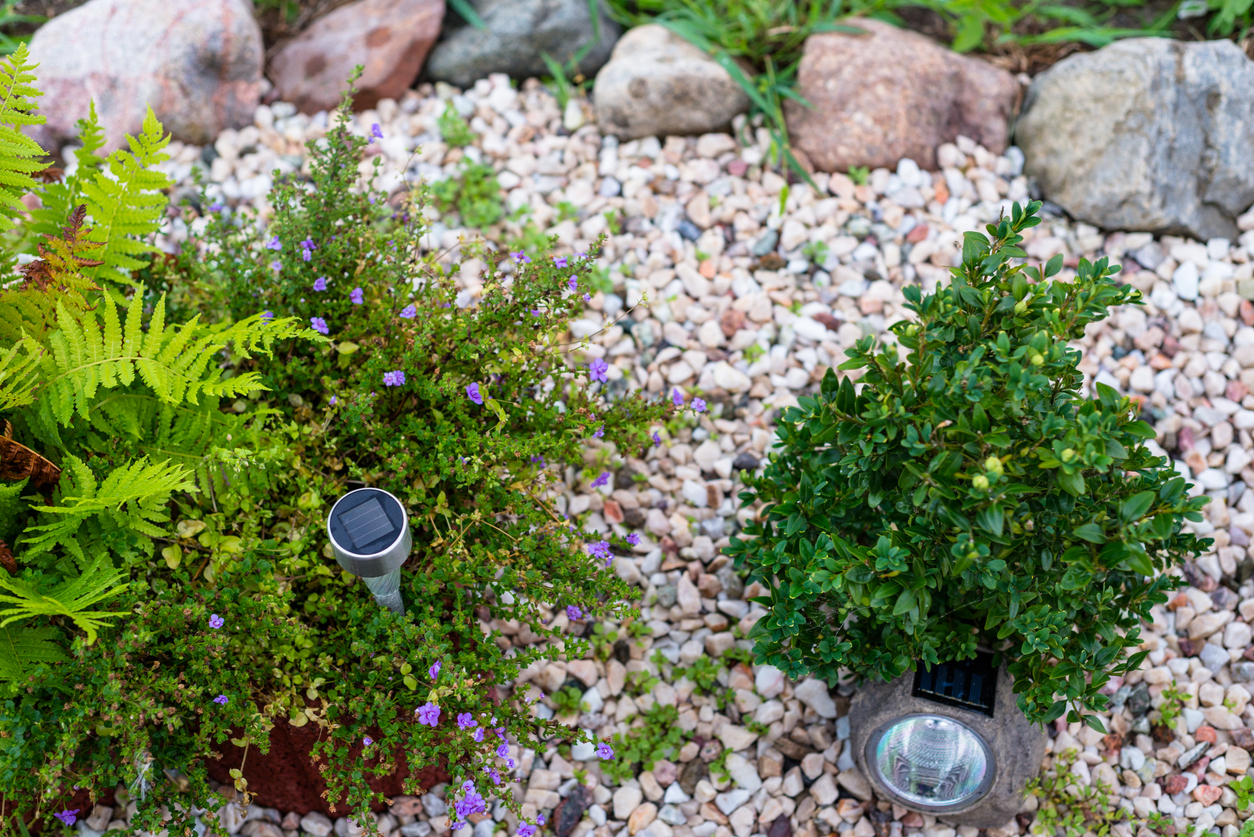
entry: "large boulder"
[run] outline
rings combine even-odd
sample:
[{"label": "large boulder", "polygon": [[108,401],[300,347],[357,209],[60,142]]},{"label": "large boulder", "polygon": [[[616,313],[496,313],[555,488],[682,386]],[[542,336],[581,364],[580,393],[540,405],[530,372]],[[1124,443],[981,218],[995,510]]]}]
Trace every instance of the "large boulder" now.
[{"label": "large boulder", "polygon": [[817,169],[830,172],[845,171],[854,166],[895,168],[900,159],[909,158],[926,170],[936,170],[936,147],[965,135],[996,154],[1005,150],[1019,84],[1011,74],[981,60],[960,55],[926,37],[877,20],[860,18],[841,21],[869,34],[821,33],[807,37],[797,75],[796,92],[815,107],[811,110],[788,98],[782,106],[792,143],[806,153]]},{"label": "large boulder", "polygon": [[1067,57],[1033,80],[1015,128],[1015,139],[1025,156],[1025,173],[1036,178],[1043,194],[1079,220],[1107,229],[1191,235],[1202,240],[1218,237],[1233,239],[1239,234],[1234,219],[1254,203],[1254,63],[1231,41],[1184,42],[1155,38],[1122,40],[1096,51]]},{"label": "large boulder", "polygon": [[594,28],[586,0],[471,0],[487,28],[486,32],[467,25],[453,30],[433,50],[425,72],[427,78],[466,88],[493,73],[504,73],[517,80],[550,75],[541,53],[546,52],[564,67],[577,51],[589,43],[595,43],[579,64],[579,72],[591,78],[607,60],[622,29],[600,8],[600,40],[594,42]]},{"label": "large boulder", "polygon": [[596,76],[594,88],[594,107],[599,128],[603,133],[629,139],[647,136],[691,135],[715,132],[728,126],[735,115],[749,110],[749,97],[725,69],[703,51],[661,25],[647,24],[630,29],[616,45],[609,61]]},{"label": "large boulder", "polygon": [[292,103],[302,112],[313,113],[336,108],[349,75],[355,65],[364,65],[363,75],[356,83],[354,107],[360,110],[373,107],[383,98],[400,99],[418,77],[425,59],[438,38],[445,11],[445,0],[357,0],[318,19],[310,27],[284,46],[271,61],[271,77],[281,100]]},{"label": "large boulder", "polygon": [[250,124],[260,98],[264,55],[261,33],[248,0],[198,0],[194,3],[165,0],[92,0],[53,18],[36,31],[29,45],[40,89],[44,91],[40,110],[48,122],[26,129],[48,151],[58,152],[64,142],[77,135],[76,120],[87,116],[92,99],[107,137],[106,151],[124,146],[124,133],[139,133],[148,105],[175,139],[195,144],[209,144],[222,130]]}]

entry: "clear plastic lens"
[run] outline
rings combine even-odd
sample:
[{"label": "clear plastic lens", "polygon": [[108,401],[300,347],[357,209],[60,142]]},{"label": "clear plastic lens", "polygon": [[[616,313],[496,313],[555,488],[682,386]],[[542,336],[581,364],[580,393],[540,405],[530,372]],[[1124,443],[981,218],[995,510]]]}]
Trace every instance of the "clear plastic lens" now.
[{"label": "clear plastic lens", "polygon": [[875,757],[875,766],[885,784],[904,799],[921,806],[951,806],[971,800],[979,794],[990,769],[987,752],[976,734],[958,721],[938,716],[918,716],[901,720],[885,731],[878,741]]}]

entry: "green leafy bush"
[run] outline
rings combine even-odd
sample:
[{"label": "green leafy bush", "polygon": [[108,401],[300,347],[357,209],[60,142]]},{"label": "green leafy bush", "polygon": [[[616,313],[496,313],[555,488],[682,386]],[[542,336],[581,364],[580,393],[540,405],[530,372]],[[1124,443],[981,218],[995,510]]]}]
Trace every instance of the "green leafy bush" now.
[{"label": "green leafy bush", "polygon": [[433,184],[430,189],[440,212],[457,212],[463,226],[473,228],[483,228],[496,223],[504,214],[502,192],[493,167],[489,164],[472,162],[468,157],[461,160],[462,171],[459,177],[450,177]]},{"label": "green leafy bush", "polygon": [[453,104],[449,102],[440,116],[437,120],[437,126],[444,142],[455,148],[461,148],[472,144],[476,136],[475,132],[469,128],[468,124],[459,114]]},{"label": "green leafy bush", "polygon": [[[1109,279],[1118,269],[1081,260],[1074,282],[1045,282],[1062,268],[1059,256],[1040,271],[1008,262],[1024,258],[1019,232],[1040,222],[1035,202],[986,229],[965,234],[963,258],[949,285],[924,298],[916,285],[905,288],[907,306],[919,319],[892,325],[893,338],[874,355],[872,336],[859,340],[839,369],[864,369],[860,387],[828,370],[818,397],[803,397],[781,417],[778,444],[761,478],[746,474],[745,505],[760,497],[768,505],[727,551],[771,592],[757,600],[770,609],[751,631],[759,658],[798,678],[810,672],[834,685],[843,667],[862,678],[892,679],[918,663],[970,659],[982,644],[1008,663],[1020,707],[1033,722],[1050,722],[1073,706],[1101,711],[1109,700],[1098,692],[1111,676],[1137,669],[1148,651],[1123,655],[1140,644],[1140,621],[1184,579],[1159,574],[1214,543],[1181,533],[1182,518],[1197,521],[1208,497],[1185,498],[1186,484],[1164,458],[1151,456],[1142,443],[1156,432],[1134,414],[1132,402],[1099,382],[1096,400],[1079,399],[1079,353],[1066,347],[1113,305],[1140,303],[1139,291]],[[907,366],[892,341],[906,350]]]}]

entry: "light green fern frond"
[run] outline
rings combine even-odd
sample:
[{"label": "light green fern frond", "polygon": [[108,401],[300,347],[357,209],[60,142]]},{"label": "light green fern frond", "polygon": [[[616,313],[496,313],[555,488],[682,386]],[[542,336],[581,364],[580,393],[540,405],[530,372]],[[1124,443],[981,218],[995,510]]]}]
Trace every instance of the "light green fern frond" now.
[{"label": "light green fern frond", "polygon": [[0,349],[0,411],[6,411],[30,404],[35,400],[35,393],[38,385],[37,374],[44,350],[30,338],[24,337],[6,351]]},{"label": "light green fern frond", "polygon": [[107,159],[108,174],[101,170],[81,185],[93,226],[88,238],[104,245],[93,257],[103,259],[103,264],[86,272],[93,279],[129,282],[133,271],[145,265],[137,256],[156,251],[146,240],[159,230],[169,198],[162,192],[173,184],[165,174],[153,170],[154,166],[169,159],[164,150],[170,140],[149,106],[139,137],[126,136],[131,150],[118,149]]},{"label": "light green fern frond", "polygon": [[7,544],[12,544],[24,526],[29,513],[28,503],[22,499],[22,492],[30,481],[28,477],[18,482],[8,483],[0,482],[0,540],[4,540]]},{"label": "light green fern frond", "polygon": [[166,531],[155,524],[168,522],[168,513],[165,507],[171,493],[178,490],[195,491],[196,487],[183,467],[173,462],[154,463],[144,458],[115,469],[97,486],[94,474],[83,461],[68,454],[62,464],[64,471],[55,493],[53,506],[32,506],[42,522],[27,529],[20,542],[26,546],[23,557],[29,559],[62,545],[81,562],[84,558],[83,551],[75,535],[88,518],[99,516],[117,529],[128,529],[153,537],[161,536]]},{"label": "light green fern frond", "polygon": [[62,631],[53,627],[29,627],[20,626],[13,628],[0,628],[0,681],[24,681],[39,663],[67,662],[69,658],[54,640],[61,636]]},{"label": "light green fern frond", "polygon": [[96,311],[73,311],[58,306],[58,329],[47,337],[50,349],[41,362],[42,389],[31,422],[40,437],[61,446],[58,426],[68,426],[75,414],[90,421],[92,405],[100,388],[127,387],[138,377],[159,399],[169,404],[200,403],[200,398],[238,397],[264,388],[259,373],[250,373],[223,380],[214,360],[227,345],[246,355],[248,348],[268,352],[273,341],[298,336],[318,336],[312,330],[299,328],[292,317],[267,323],[258,316],[227,326],[201,326],[197,317],[177,327],[166,327],[164,294],[157,302],[146,334],[142,330],[143,291],[136,289],[122,327],[113,300],[105,294]]},{"label": "light green fern frond", "polygon": [[[109,617],[129,615],[126,611],[109,612],[86,610],[90,607],[125,590],[131,583],[118,584],[125,572],[114,567],[107,552],[97,552],[89,568],[80,576],[67,580],[45,592],[14,578],[0,578],[0,587],[17,595],[12,596],[0,595],[0,602],[9,602],[17,606],[0,611],[0,617],[7,617],[0,624],[0,630],[14,622],[38,616],[61,616],[70,618],[79,629],[86,632],[88,646],[95,643],[98,628],[107,626]],[[17,640],[22,642],[24,632],[17,632]]]},{"label": "light green fern frond", "polygon": [[31,220],[25,226],[26,237],[20,248],[22,252],[34,253],[36,247],[43,237],[55,237],[59,235],[66,220],[77,205],[84,203],[83,184],[93,181],[106,161],[96,153],[102,148],[105,142],[105,136],[92,100],[88,118],[77,120],[80,146],[74,153],[77,164],[74,174],[66,177],[61,181],[37,185],[36,192],[42,207],[31,211]]},{"label": "light green fern frond", "polygon": [[46,166],[35,158],[46,156],[46,152],[35,142],[20,131],[24,126],[42,124],[46,119],[33,113],[37,106],[34,99],[43,95],[33,84],[35,65],[27,63],[30,55],[24,43],[9,56],[0,61],[0,231],[14,228],[16,214],[24,208],[19,199],[34,188],[35,182],[30,173],[43,170]]}]

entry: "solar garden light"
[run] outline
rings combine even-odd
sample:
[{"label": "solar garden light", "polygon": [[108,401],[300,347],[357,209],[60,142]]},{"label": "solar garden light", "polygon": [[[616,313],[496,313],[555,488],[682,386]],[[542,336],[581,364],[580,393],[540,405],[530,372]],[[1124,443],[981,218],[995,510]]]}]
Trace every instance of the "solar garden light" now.
[{"label": "solar garden light", "polygon": [[390,493],[377,488],[367,487],[348,492],[336,502],[328,515],[327,528],[334,557],[342,569],[363,579],[378,604],[397,614],[404,614],[404,604],[399,590],[400,568],[407,558],[412,545],[407,515],[399,500]]},{"label": "solar garden light", "polygon": [[1021,810],[1026,782],[1038,773],[1045,751],[1047,733],[1033,727],[1016,705],[1009,673],[991,667],[991,654],[980,653],[975,660],[940,664],[928,671],[923,665],[889,682],[868,682],[854,697],[850,709],[853,756],[858,767],[874,786],[878,795],[908,809],[953,823],[981,828],[1001,828]]}]

